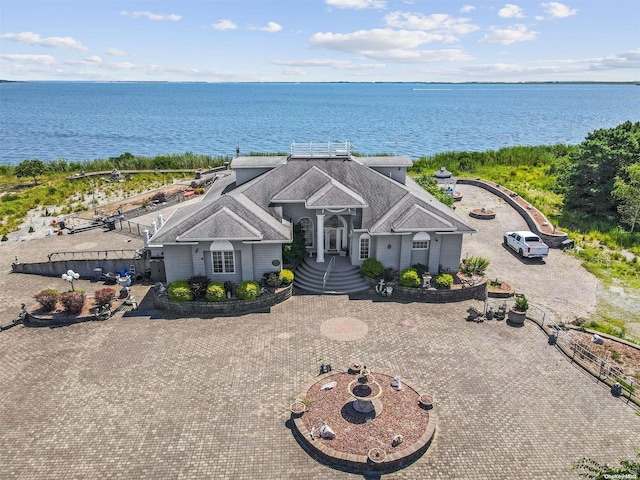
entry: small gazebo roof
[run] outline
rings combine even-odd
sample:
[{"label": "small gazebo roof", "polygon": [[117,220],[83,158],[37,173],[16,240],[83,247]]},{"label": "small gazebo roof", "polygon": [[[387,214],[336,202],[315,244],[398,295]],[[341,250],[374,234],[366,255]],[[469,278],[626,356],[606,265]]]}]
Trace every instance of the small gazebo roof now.
[{"label": "small gazebo roof", "polygon": [[445,166],[442,166],[439,170],[434,173],[434,177],[441,179],[451,178],[452,177],[452,173],[447,170],[446,170]]}]

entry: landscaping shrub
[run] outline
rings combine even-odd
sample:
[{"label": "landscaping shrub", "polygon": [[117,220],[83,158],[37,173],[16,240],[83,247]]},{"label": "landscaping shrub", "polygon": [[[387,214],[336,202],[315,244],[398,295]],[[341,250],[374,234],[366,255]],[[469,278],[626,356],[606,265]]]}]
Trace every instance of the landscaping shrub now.
[{"label": "landscaping shrub", "polygon": [[284,270],[281,270],[279,275],[280,279],[281,280],[283,285],[288,285],[292,283],[294,278],[294,273],[290,270],[286,269],[282,269]]},{"label": "landscaping shrub", "polygon": [[383,271],[383,267],[381,262],[373,258],[369,258],[364,260],[360,268],[360,273],[368,277],[376,279],[382,275]]},{"label": "landscaping shrub", "polygon": [[413,268],[407,268],[402,271],[400,275],[399,280],[400,285],[405,287],[416,288],[420,286],[422,282],[421,283],[421,278],[418,274],[417,270]]},{"label": "landscaping shrub", "polygon": [[228,297],[232,296],[235,290],[235,283],[231,281],[225,281],[223,285],[224,285],[225,292],[227,296]]},{"label": "landscaping shrub", "polygon": [[266,284],[271,287],[279,287],[282,283],[279,272],[272,272],[265,274],[266,280]]},{"label": "landscaping shrub", "polygon": [[40,292],[34,296],[35,300],[39,303],[41,307],[44,311],[49,312],[55,310],[57,303],[60,298],[60,294],[58,290],[52,289],[45,289]]},{"label": "landscaping shrub", "polygon": [[418,272],[418,275],[422,277],[422,276],[427,275],[429,274],[428,267],[425,265],[418,263],[411,266]]},{"label": "landscaping shrub", "polygon": [[188,281],[192,294],[194,298],[200,298],[205,297],[209,284],[209,280],[207,276],[201,275],[192,276]]},{"label": "landscaping shrub", "polygon": [[178,280],[173,282],[169,286],[168,291],[168,295],[171,300],[178,302],[185,302],[193,300],[193,296],[188,280]]},{"label": "landscaping shrub", "polygon": [[206,290],[206,294],[205,296],[208,301],[212,302],[216,302],[224,300],[226,296],[225,290],[223,284],[216,282],[214,282],[209,284]]},{"label": "landscaping shrub", "polygon": [[518,296],[520,297],[516,297],[515,304],[515,310],[522,312],[526,312],[528,310],[529,306],[527,298],[524,296]]},{"label": "landscaping shrub", "polygon": [[161,191],[160,191],[151,196],[150,201],[151,199],[151,202],[159,203],[163,203],[167,201],[166,194],[165,192]]},{"label": "landscaping shrub", "polygon": [[387,267],[386,269],[385,267],[382,273],[382,277],[385,282],[386,283],[391,282],[396,279],[397,275],[397,274],[396,270],[391,267]]},{"label": "landscaping shrub", "polygon": [[475,275],[473,274],[483,276],[486,270],[490,263],[490,261],[484,257],[470,257],[465,259],[464,259],[460,266],[460,271],[464,274],[468,276]]},{"label": "landscaping shrub", "polygon": [[453,284],[453,278],[450,274],[442,273],[444,274],[440,274],[435,277],[434,281],[436,288],[441,289],[450,289]]},{"label": "landscaping shrub", "polygon": [[65,310],[70,313],[75,314],[80,313],[83,309],[86,298],[85,294],[77,291],[73,291],[69,292],[66,292],[61,295],[60,300]]},{"label": "landscaping shrub", "polygon": [[293,239],[291,243],[282,245],[282,253],[284,264],[289,264],[298,265],[303,261],[306,250],[304,233],[300,225],[296,224],[293,229]]},{"label": "landscaping shrub", "polygon": [[96,306],[101,308],[107,305],[110,305],[113,300],[115,299],[116,295],[116,290],[113,288],[103,288],[95,291],[94,296],[94,302]]},{"label": "landscaping shrub", "polygon": [[258,283],[254,281],[247,280],[242,282],[238,285],[236,289],[236,293],[241,299],[246,300],[251,300],[257,298],[260,293],[260,287]]}]

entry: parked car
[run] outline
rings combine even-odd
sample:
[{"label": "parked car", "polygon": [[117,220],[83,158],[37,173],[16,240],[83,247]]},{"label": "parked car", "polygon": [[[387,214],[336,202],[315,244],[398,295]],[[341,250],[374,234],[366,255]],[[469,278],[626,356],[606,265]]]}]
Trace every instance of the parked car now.
[{"label": "parked car", "polygon": [[549,255],[549,247],[541,240],[539,236],[529,231],[515,231],[513,232],[505,232],[503,241],[505,245],[511,248],[524,258],[543,258]]}]

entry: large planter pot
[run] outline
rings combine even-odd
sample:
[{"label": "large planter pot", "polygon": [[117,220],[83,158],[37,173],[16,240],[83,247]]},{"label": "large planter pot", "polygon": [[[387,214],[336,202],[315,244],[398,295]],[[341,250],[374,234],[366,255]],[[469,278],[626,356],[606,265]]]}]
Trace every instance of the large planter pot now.
[{"label": "large planter pot", "polygon": [[526,312],[519,311],[515,310],[513,308],[508,311],[508,317],[507,322],[510,324],[514,326],[523,326],[526,315]]}]

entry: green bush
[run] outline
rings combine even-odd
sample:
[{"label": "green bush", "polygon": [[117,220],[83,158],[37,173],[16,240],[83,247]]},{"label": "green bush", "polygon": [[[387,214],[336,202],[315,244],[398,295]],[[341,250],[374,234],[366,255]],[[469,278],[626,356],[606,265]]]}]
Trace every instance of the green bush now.
[{"label": "green bush", "polygon": [[436,288],[441,289],[450,289],[453,284],[453,278],[450,274],[442,273],[444,274],[440,274],[435,277],[434,281]]},{"label": "green bush", "polygon": [[294,278],[294,273],[290,270],[286,269],[282,269],[279,275],[280,279],[284,285],[288,285],[292,283]]},{"label": "green bush", "polygon": [[254,281],[247,280],[242,282],[237,286],[236,291],[237,296],[244,300],[251,300],[257,298],[260,293],[260,287],[258,283]]},{"label": "green bush", "polygon": [[465,259],[464,259],[460,266],[460,271],[464,274],[468,276],[475,275],[473,274],[483,276],[486,270],[490,263],[490,261],[483,257],[470,257]]},{"label": "green bush", "polygon": [[278,287],[282,284],[282,280],[279,272],[271,272],[267,274],[266,275],[266,284],[271,287]]},{"label": "green bush", "polygon": [[195,276],[192,276],[188,281],[191,292],[194,298],[200,298],[205,297],[209,283],[208,277],[204,275],[199,275]]},{"label": "green bush", "polygon": [[69,292],[66,292],[61,295],[60,300],[65,310],[70,313],[75,314],[80,313],[83,309],[86,298],[85,294],[77,291],[73,291]]},{"label": "green bush", "polygon": [[373,258],[369,258],[364,260],[360,268],[360,273],[366,276],[374,279],[378,278],[382,275],[383,271],[383,266],[381,262]]},{"label": "green bush", "polygon": [[168,291],[168,295],[171,300],[178,302],[185,302],[193,300],[193,294],[192,294],[189,282],[186,280],[179,280],[172,282],[169,286]]},{"label": "green bush", "polygon": [[518,296],[520,297],[516,297],[515,304],[515,310],[522,312],[526,312],[528,310],[529,306],[527,298],[524,296]]},{"label": "green bush", "polygon": [[224,300],[226,296],[225,290],[223,284],[216,282],[214,282],[209,284],[206,290],[206,300],[212,302],[216,302]]},{"label": "green bush", "polygon": [[420,277],[416,269],[412,268],[407,268],[402,271],[400,275],[399,280],[400,285],[406,287],[415,288],[420,287],[422,282]]},{"label": "green bush", "polygon": [[110,304],[114,300],[116,296],[116,292],[114,288],[104,288],[98,290],[94,292],[94,302],[97,307],[103,307]]},{"label": "green bush", "polygon": [[35,300],[39,303],[41,307],[44,311],[49,312],[55,310],[57,303],[60,298],[60,294],[58,290],[52,289],[45,289],[40,292],[34,296]]}]

